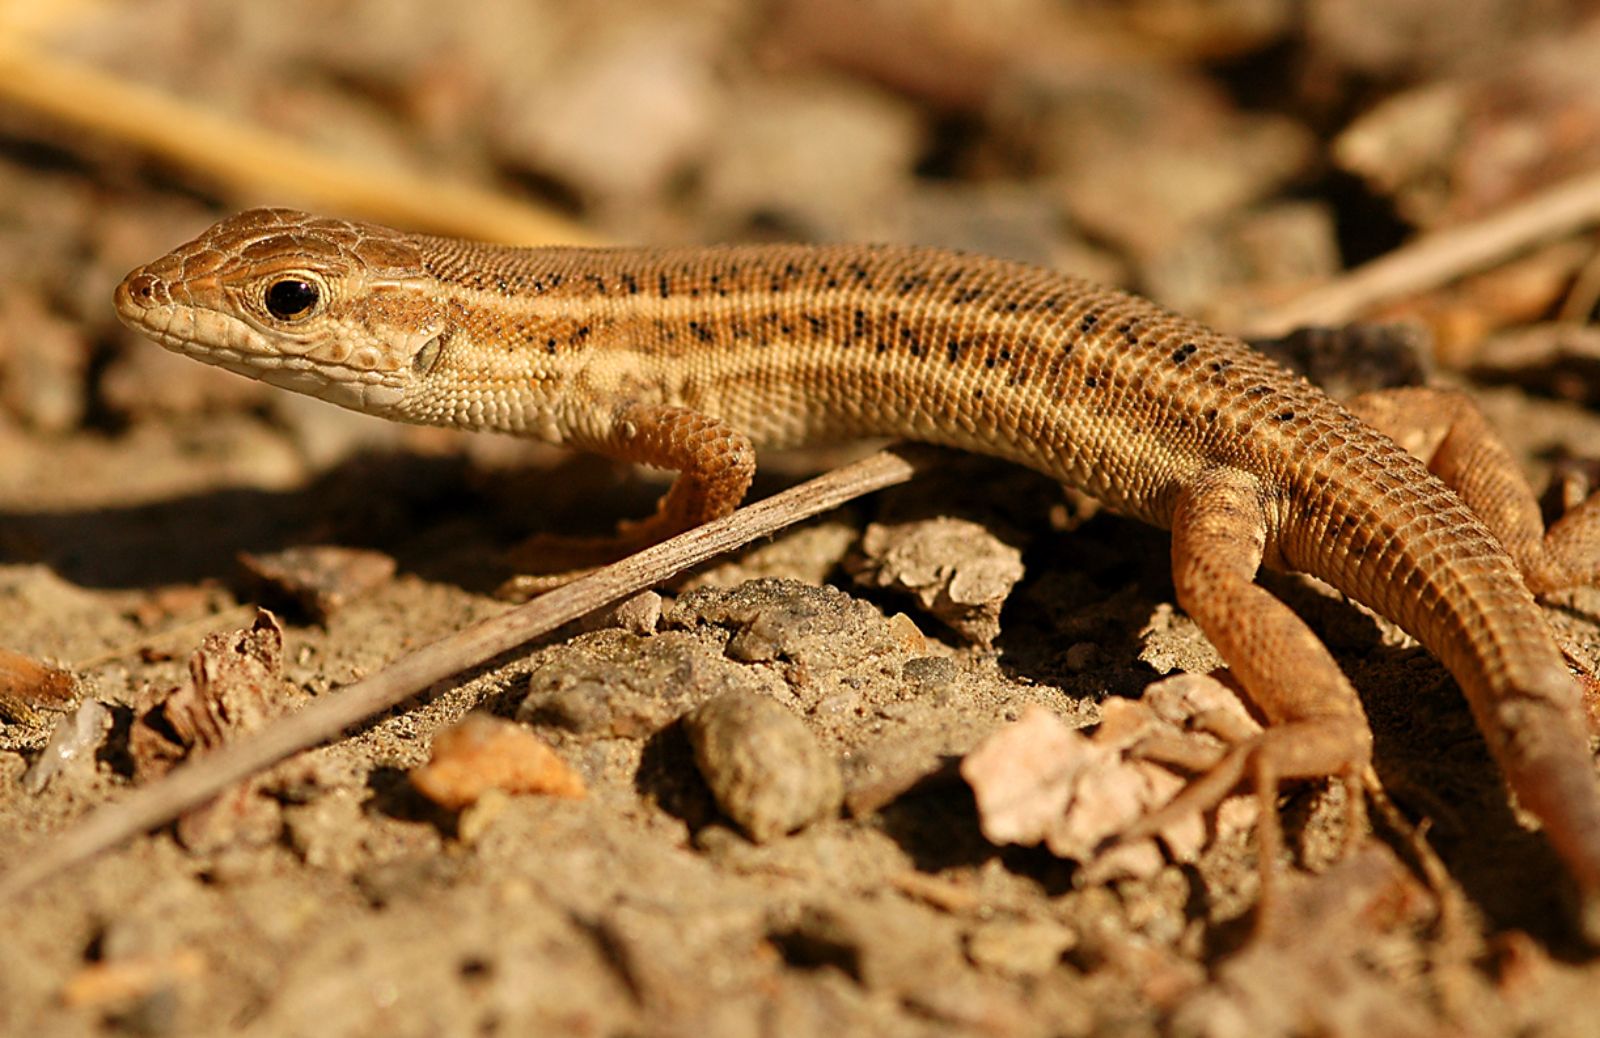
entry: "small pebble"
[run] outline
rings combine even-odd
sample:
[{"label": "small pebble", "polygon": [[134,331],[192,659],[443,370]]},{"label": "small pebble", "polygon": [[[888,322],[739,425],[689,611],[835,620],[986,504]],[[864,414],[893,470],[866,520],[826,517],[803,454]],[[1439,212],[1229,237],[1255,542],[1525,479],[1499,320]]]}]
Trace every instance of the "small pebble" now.
[{"label": "small pebble", "polygon": [[56,776],[76,765],[92,772],[95,753],[113,724],[110,711],[96,700],[86,699],[73,713],[58,720],[48,744],[24,775],[22,782],[25,791],[35,795],[43,791]]},{"label": "small pebble", "polygon": [[837,761],[822,748],[808,728],[796,716],[770,698],[736,690],[719,696],[687,715],[685,723],[699,769],[723,812],[757,842],[766,842],[838,813],[842,798],[842,783]]},{"label": "small pebble", "polygon": [[998,920],[977,925],[967,936],[966,949],[969,959],[980,967],[1022,978],[1035,978],[1043,975],[1058,965],[1063,954],[1076,944],[1076,933],[1061,924],[1046,920]]},{"label": "small pebble", "polygon": [[653,635],[660,625],[663,603],[662,595],[652,590],[646,590],[608,608],[600,610],[583,619],[582,626],[587,630],[597,630],[610,627],[618,628],[641,637]]},{"label": "small pebble", "polygon": [[902,677],[913,692],[920,696],[949,689],[960,677],[960,670],[951,659],[933,656],[918,656],[907,660],[902,668]]}]

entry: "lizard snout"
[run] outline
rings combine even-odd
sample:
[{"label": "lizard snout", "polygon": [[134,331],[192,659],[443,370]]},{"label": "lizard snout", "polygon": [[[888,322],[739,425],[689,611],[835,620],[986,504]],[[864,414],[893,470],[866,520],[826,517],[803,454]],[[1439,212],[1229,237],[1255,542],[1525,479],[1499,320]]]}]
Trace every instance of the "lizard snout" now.
[{"label": "lizard snout", "polygon": [[171,304],[171,297],[167,282],[143,268],[139,268],[129,274],[115,290],[115,307],[123,317],[133,317],[154,307]]}]

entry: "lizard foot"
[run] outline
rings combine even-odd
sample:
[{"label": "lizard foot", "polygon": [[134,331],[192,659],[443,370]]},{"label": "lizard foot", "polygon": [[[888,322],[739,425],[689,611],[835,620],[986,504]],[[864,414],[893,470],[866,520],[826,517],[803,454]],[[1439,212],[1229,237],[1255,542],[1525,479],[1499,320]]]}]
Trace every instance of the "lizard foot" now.
[{"label": "lizard foot", "polygon": [[[1277,873],[1283,839],[1278,810],[1279,777],[1303,773],[1307,750],[1320,757],[1325,748],[1344,741],[1343,734],[1320,721],[1295,723],[1271,728],[1237,742],[1228,737],[1234,733],[1215,732],[1233,744],[1167,804],[1138,820],[1107,843],[1105,850],[1149,839],[1189,817],[1213,811],[1248,778],[1259,800],[1257,841],[1260,890],[1256,918],[1257,935],[1272,933],[1279,906]],[[1369,766],[1343,768],[1333,773],[1344,786],[1346,810],[1343,856],[1351,855],[1361,844],[1367,831],[1365,787],[1376,788],[1376,777]],[[1173,759],[1165,745],[1140,747],[1140,757],[1185,768],[1200,761]]]}]

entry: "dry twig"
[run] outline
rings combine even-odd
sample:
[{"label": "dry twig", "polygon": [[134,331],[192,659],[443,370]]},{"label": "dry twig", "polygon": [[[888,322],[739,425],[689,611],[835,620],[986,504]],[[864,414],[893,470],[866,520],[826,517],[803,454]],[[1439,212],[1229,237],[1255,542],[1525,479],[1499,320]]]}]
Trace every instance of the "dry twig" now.
[{"label": "dry twig", "polygon": [[1488,217],[1425,235],[1415,241],[1277,307],[1254,316],[1247,331],[1251,336],[1274,337],[1308,325],[1337,325],[1353,319],[1382,302],[1426,291],[1464,275],[1479,271],[1542,242],[1600,222],[1600,172],[1571,179]]},{"label": "dry twig", "polygon": [[908,480],[928,463],[926,451],[907,448],[879,453],[826,474],[664,542],[554,590],[526,604],[425,646],[378,672],[222,750],[184,766],[117,803],[101,807],[71,829],[19,857],[20,864],[0,877],[0,901],[8,900],[132,836],[165,823],[237,782],[299,751],[315,746],[447,677],[491,659],[606,604],[624,598],[699,563],[861,495]]},{"label": "dry twig", "polygon": [[368,165],[316,151],[288,137],[246,124],[151,88],[50,54],[22,37],[0,40],[0,101],[29,109],[62,123],[127,143],[173,165],[218,180],[242,202],[250,204],[285,197],[314,208],[375,219],[410,228],[510,244],[595,244],[597,237],[566,218],[488,190]]}]

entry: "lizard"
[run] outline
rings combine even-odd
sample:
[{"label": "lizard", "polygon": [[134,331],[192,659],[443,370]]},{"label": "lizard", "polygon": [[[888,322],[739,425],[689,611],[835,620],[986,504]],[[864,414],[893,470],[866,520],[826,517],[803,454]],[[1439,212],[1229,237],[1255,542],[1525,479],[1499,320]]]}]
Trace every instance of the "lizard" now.
[{"label": "lizard", "polygon": [[1379,390],[1341,404],[1235,339],[1136,296],[1036,266],[931,247],[880,245],[738,245],[653,248],[516,248],[422,235],[281,208],[241,212],[127,276],[114,295],[120,319],[169,349],[268,383],[396,421],[514,434],[677,472],[653,517],[622,527],[611,548],[625,552],[733,511],[752,483],[757,450],[863,438],[902,438],[981,452],[1026,465],[1099,500],[1114,512],[1170,530],[1175,599],[1213,644],[1267,726],[1211,763],[1160,815],[1209,807],[1249,779],[1271,815],[1281,780],[1356,777],[1371,772],[1372,736],[1359,697],[1320,638],[1255,578],[1261,568],[1307,573],[1394,622],[1432,652],[1456,680],[1512,792],[1536,818],[1573,884],[1580,932],[1600,946],[1600,789],[1586,736],[1583,694],[1534,596],[1600,581],[1600,493],[1547,528],[1514,458],[1464,394],[1440,389]]}]

